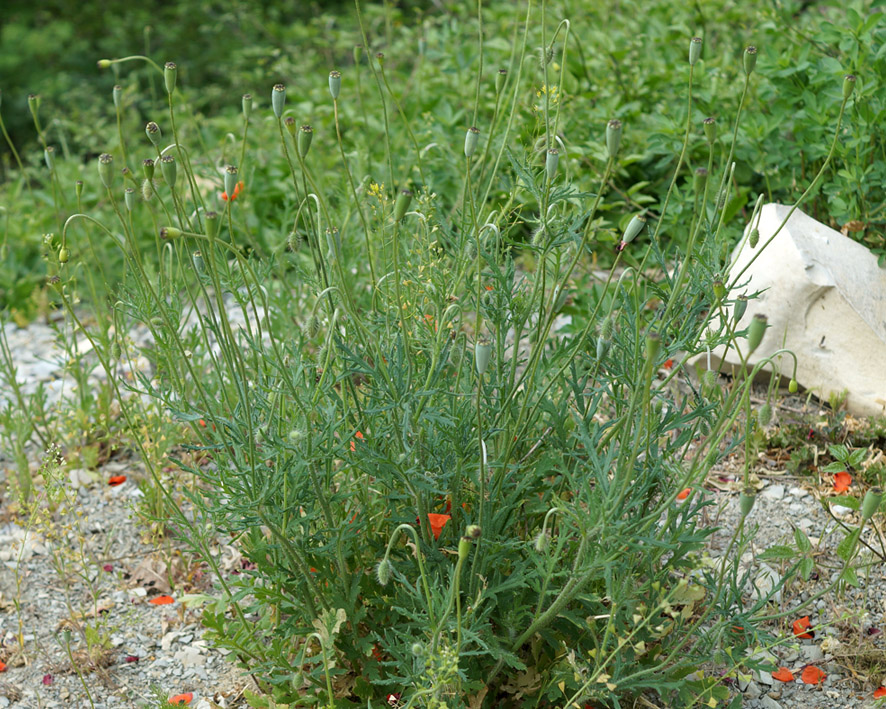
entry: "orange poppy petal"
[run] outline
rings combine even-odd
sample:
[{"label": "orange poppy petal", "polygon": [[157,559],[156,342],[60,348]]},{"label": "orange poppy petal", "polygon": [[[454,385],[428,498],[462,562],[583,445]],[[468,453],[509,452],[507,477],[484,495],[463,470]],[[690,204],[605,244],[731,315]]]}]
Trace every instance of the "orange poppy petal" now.
[{"label": "orange poppy petal", "polygon": [[5,672],[6,672],[7,668],[7,666],[5,662],[0,661],[0,673]]},{"label": "orange poppy petal", "polygon": [[796,637],[807,639],[810,639],[814,636],[806,631],[811,627],[811,624],[808,615],[801,618],[794,621],[792,625],[793,633]]},{"label": "orange poppy petal", "polygon": [[886,687],[881,686],[874,692],[873,697],[876,699],[883,698],[881,697],[886,697]]},{"label": "orange poppy petal", "polygon": [[451,516],[446,514],[429,513],[428,518],[435,540],[438,539],[443,529],[451,518]]},{"label": "orange poppy petal", "polygon": [[185,705],[190,704],[193,698],[193,692],[189,692],[181,694],[168,698],[168,703],[172,705]]},{"label": "orange poppy petal", "polygon": [[826,675],[821,669],[812,665],[808,665],[804,669],[801,675],[801,679],[804,683],[814,685],[821,683],[825,679]]},{"label": "orange poppy petal", "polygon": [[835,492],[840,493],[846,492],[849,488],[852,482],[852,477],[848,472],[844,471],[836,474],[834,477],[834,488]]},{"label": "orange poppy petal", "polygon": [[679,500],[684,500],[689,496],[691,492],[691,488],[686,488],[682,490],[682,491],[678,493],[677,498]]},{"label": "orange poppy petal", "polygon": [[117,475],[109,478],[108,481],[108,485],[112,486],[116,486],[121,484],[126,481],[127,477],[124,475]]},{"label": "orange poppy petal", "polygon": [[164,605],[173,604],[176,600],[174,598],[168,595],[161,595],[150,600],[149,603],[155,605]]},{"label": "orange poppy petal", "polygon": [[775,679],[782,682],[790,682],[795,680],[794,675],[788,668],[784,667],[780,667],[777,671],[771,673],[771,676]]}]

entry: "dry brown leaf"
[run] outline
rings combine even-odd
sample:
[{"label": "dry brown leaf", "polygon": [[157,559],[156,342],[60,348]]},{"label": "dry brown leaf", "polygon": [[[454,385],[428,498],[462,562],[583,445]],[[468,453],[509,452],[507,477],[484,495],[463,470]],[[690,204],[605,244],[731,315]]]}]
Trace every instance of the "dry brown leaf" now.
[{"label": "dry brown leaf", "polygon": [[129,582],[134,586],[139,586],[149,589],[154,589],[164,593],[171,593],[172,589],[169,580],[168,567],[167,563],[152,555],[143,559],[135,569],[130,574]]}]

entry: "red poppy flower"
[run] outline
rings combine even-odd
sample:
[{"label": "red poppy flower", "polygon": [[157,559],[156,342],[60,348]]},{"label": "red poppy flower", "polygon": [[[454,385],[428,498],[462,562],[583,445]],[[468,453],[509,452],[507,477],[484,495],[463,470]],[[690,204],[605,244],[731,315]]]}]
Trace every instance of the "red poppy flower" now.
[{"label": "red poppy flower", "polygon": [[180,694],[169,698],[168,703],[172,705],[176,705],[181,706],[189,704],[193,700],[193,695],[192,691],[187,693]]},{"label": "red poppy flower", "polygon": [[663,364],[664,368],[670,370],[673,366],[674,362],[673,359],[669,359]]},{"label": "red poppy flower", "polygon": [[811,625],[808,615],[801,618],[794,621],[792,625],[794,635],[799,638],[806,639],[812,639],[813,635],[809,632],[807,632]]},{"label": "red poppy flower", "polygon": [[[235,200],[244,189],[246,184],[242,181],[239,181],[235,186],[232,197],[231,196],[231,201]],[[220,196],[223,201],[228,201],[228,196],[226,192],[222,192]]]},{"label": "red poppy flower", "polygon": [[[355,434],[355,438],[359,440],[364,440],[364,438],[363,434],[359,431],[358,430]],[[355,452],[356,450],[356,445],[355,441],[352,440],[350,443],[350,448],[351,452]]]},{"label": "red poppy flower", "polygon": [[847,471],[837,473],[834,477],[834,491],[839,494],[846,492],[849,488],[852,482],[852,477]]},{"label": "red poppy flower", "polygon": [[825,679],[826,675],[821,669],[812,665],[808,665],[804,669],[801,675],[801,680],[806,684],[816,685],[820,683]]},{"label": "red poppy flower", "polygon": [[0,661],[0,673],[5,672],[6,672],[7,668],[7,666],[5,662]]},{"label": "red poppy flower", "polygon": [[445,514],[429,513],[428,518],[434,538],[438,539],[443,529],[451,518],[451,515]]},{"label": "red poppy flower", "polygon": [[886,687],[881,686],[874,692],[873,697],[876,699],[883,698],[881,697],[886,697]]},{"label": "red poppy flower", "polygon": [[161,595],[150,600],[149,603],[155,605],[166,605],[175,603],[175,599],[168,595]]},{"label": "red poppy flower", "polygon": [[684,500],[689,496],[691,492],[691,488],[686,488],[682,490],[682,491],[678,493],[677,498],[679,500]]},{"label": "red poppy flower", "polygon": [[108,485],[113,486],[117,486],[125,482],[128,476],[122,475],[117,475],[109,478],[108,481]]},{"label": "red poppy flower", "polygon": [[781,667],[776,671],[771,673],[771,676],[775,679],[782,682],[791,682],[795,680],[793,673],[789,669],[785,667]]}]

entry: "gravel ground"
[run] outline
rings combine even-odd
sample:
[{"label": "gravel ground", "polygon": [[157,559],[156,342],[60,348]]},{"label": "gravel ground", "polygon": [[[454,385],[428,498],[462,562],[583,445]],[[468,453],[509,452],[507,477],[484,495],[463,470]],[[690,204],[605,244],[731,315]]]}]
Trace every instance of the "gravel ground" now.
[{"label": "gravel ground", "polygon": [[[7,666],[0,676],[0,707],[89,707],[85,684],[95,707],[140,707],[152,700],[155,686],[166,697],[192,691],[191,707],[246,707],[242,694],[252,681],[203,639],[198,610],[188,610],[177,600],[183,593],[208,589],[212,583],[206,570],[189,563],[174,539],[157,542],[133,514],[141,494],[136,482],[146,474],[139,461],[117,457],[95,471],[66,471],[66,488],[75,504],[48,529],[36,524],[28,533],[4,506],[0,512],[0,658]],[[779,594],[777,610],[788,612],[780,630],[786,642],[768,651],[775,666],[789,668],[797,680],[783,683],[762,672],[733,683],[734,692],[742,692],[746,709],[804,709],[877,706],[872,693],[886,677],[876,675],[876,662],[886,668],[886,580],[880,566],[872,566],[870,574],[842,595],[832,591],[800,611],[800,603],[828,587],[831,572],[824,571],[808,582],[795,582]],[[761,562],[756,555],[775,544],[792,544],[794,526],[804,531],[813,543],[817,561],[837,566],[834,550],[842,536],[817,499],[834,494],[829,476],[817,481],[785,475],[782,463],[762,457],[759,462],[757,502],[747,521],[755,529],[752,547],[742,558],[763,590],[780,574],[778,562]],[[36,323],[24,329],[7,326],[6,335],[27,394],[43,381],[52,403],[61,400],[71,390],[72,380],[63,378],[64,361],[51,355],[55,335],[50,327]],[[738,521],[739,461],[732,460],[713,473],[703,493],[716,503],[707,516],[723,529],[712,537],[709,553],[714,560],[723,552]],[[70,632],[72,659],[65,649],[66,629],[72,629],[71,621],[97,628],[104,637],[103,650],[86,657],[81,634]],[[241,559],[234,548],[218,548],[226,573],[236,573]],[[812,639],[792,638],[791,621],[809,615]],[[799,680],[805,666],[820,668],[827,677],[814,687]],[[0,479],[13,470],[10,453],[0,450]],[[855,513],[843,507],[841,521],[857,525]],[[26,648],[25,657],[17,652],[20,620]],[[175,602],[158,606],[150,601],[167,594]],[[83,547],[67,543],[82,529]],[[867,529],[864,538],[877,547],[875,530]],[[108,479],[125,474],[124,483],[109,487]],[[803,407],[794,399],[783,415]],[[0,408],[11,393],[0,390]],[[133,334],[137,343],[145,340],[144,332]],[[863,495],[854,485],[849,494]],[[58,569],[59,558],[68,565]]]}]

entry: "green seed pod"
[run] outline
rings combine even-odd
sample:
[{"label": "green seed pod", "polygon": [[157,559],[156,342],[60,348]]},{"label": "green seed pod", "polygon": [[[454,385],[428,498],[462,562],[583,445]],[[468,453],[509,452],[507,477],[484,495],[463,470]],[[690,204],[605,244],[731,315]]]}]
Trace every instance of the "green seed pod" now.
[{"label": "green seed pod", "polygon": [[747,517],[753,508],[756,498],[756,491],[752,488],[749,487],[744,489],[740,495],[739,502],[740,510],[743,517]]},{"label": "green seed pod", "polygon": [[712,144],[716,141],[717,134],[716,125],[716,120],[712,117],[708,117],[703,120],[703,126],[704,134],[708,142]]},{"label": "green seed pod", "polygon": [[693,183],[693,187],[696,195],[701,196],[704,192],[707,181],[708,173],[707,169],[703,167],[699,167],[695,171]]},{"label": "green seed pod", "polygon": [[83,187],[83,181],[78,179],[75,183],[75,193],[78,200],[81,198]]},{"label": "green seed pod", "polygon": [[218,233],[219,227],[219,223],[218,214],[212,210],[204,214],[205,229],[206,234],[210,241],[214,240]]},{"label": "green seed pod", "polygon": [[718,302],[724,298],[726,294],[726,289],[724,284],[721,279],[718,278],[713,281],[712,286],[715,297]]},{"label": "green seed pod", "polygon": [[116,109],[122,109],[122,96],[123,90],[120,85],[115,85],[112,90],[112,95],[114,104]]},{"label": "green seed pod", "polygon": [[69,252],[67,248],[63,247],[58,251],[58,260],[60,264],[66,264],[69,259]]},{"label": "green seed pod", "polygon": [[147,137],[154,146],[159,148],[160,143],[162,138],[162,134],[158,124],[152,121],[147,124],[145,129]]},{"label": "green seed pod", "polygon": [[607,149],[610,159],[614,160],[619,151],[622,133],[622,122],[616,119],[612,119],[607,123],[606,134],[606,141]]},{"label": "green seed pod", "polygon": [[313,131],[312,126],[306,124],[301,126],[297,141],[297,145],[299,154],[303,159],[307,156],[311,146],[313,138]]},{"label": "green seed pod", "polygon": [[173,155],[165,155],[160,158],[160,168],[164,179],[170,188],[174,188],[176,183],[177,175],[177,165]]},{"label": "green seed pod", "polygon": [[484,375],[487,370],[492,354],[492,346],[488,339],[482,338],[475,344],[475,365],[480,376]]},{"label": "green seed pod", "polygon": [[166,226],[159,229],[159,235],[161,239],[174,239],[180,237],[182,233],[181,230],[175,227]]},{"label": "green seed pod", "polygon": [[109,189],[113,181],[113,158],[110,154],[104,153],[98,157],[98,170],[100,178],[105,187]]},{"label": "green seed pod", "polygon": [[238,167],[231,165],[225,166],[224,175],[224,192],[228,195],[229,199],[233,196],[237,185]]},{"label": "green seed pod", "polygon": [[275,115],[278,119],[282,118],[285,103],[286,91],[285,85],[281,83],[273,85],[272,94],[272,108]]},{"label": "green seed pod", "polygon": [[495,91],[497,95],[500,94],[504,87],[506,81],[507,75],[507,70],[502,68],[497,71],[495,78]]},{"label": "green seed pod", "polygon": [[748,243],[752,249],[756,247],[759,242],[760,233],[757,227],[753,227],[750,232],[748,238]]},{"label": "green seed pod", "polygon": [[412,200],[413,193],[406,189],[401,190],[396,199],[394,209],[394,221],[397,222],[401,221],[405,215]]},{"label": "green seed pod", "polygon": [[171,62],[167,62],[164,67],[164,80],[166,89],[168,94],[173,94],[175,89],[177,76],[177,67],[175,63]]},{"label": "green seed pod", "polygon": [[391,578],[392,572],[392,564],[385,556],[379,563],[376,568],[376,576],[380,585],[385,586],[387,585]]},{"label": "green seed pod", "polygon": [[470,538],[465,537],[461,537],[458,544],[458,561],[465,561],[471,549],[472,541]]},{"label": "green seed pod", "polygon": [[283,123],[291,137],[295,139],[296,129],[296,123],[294,118],[288,115],[283,121]]},{"label": "green seed pod", "polygon": [[46,165],[50,172],[53,172],[55,168],[55,150],[53,146],[47,146],[44,150],[44,157]]},{"label": "green seed pod", "polygon": [[479,129],[475,127],[470,127],[467,131],[464,146],[464,153],[467,158],[470,158],[474,153],[478,144],[479,138]]},{"label": "green seed pod", "polygon": [[647,220],[644,214],[638,214],[633,217],[626,228],[621,241],[625,244],[631,243],[642,231],[646,225]]},{"label": "green seed pod", "polygon": [[548,182],[552,182],[556,176],[559,160],[559,151],[555,148],[548,149],[545,166],[546,176]]},{"label": "green seed pod", "polygon": [[862,505],[862,518],[866,521],[871,519],[878,509],[882,501],[883,495],[883,490],[878,487],[873,487],[866,492]]},{"label": "green seed pod", "polygon": [[340,92],[342,75],[338,70],[332,70],[329,75],[329,91],[334,101],[338,99]]},{"label": "green seed pod", "polygon": [[761,342],[768,326],[768,319],[766,315],[757,313],[753,317],[749,327],[748,336],[749,353],[754,352]]},{"label": "green seed pod", "polygon": [[747,47],[744,53],[743,60],[744,71],[748,76],[753,72],[756,65],[757,57],[757,48],[752,45]]},{"label": "green seed pod", "polygon": [[661,346],[661,337],[659,333],[655,332],[649,332],[646,336],[646,347],[647,361],[654,365],[659,353]]},{"label": "green seed pod", "polygon": [[757,418],[758,423],[761,428],[766,428],[772,420],[772,409],[770,404],[765,403],[758,409]]},{"label": "green seed pod", "polygon": [[690,66],[694,66],[700,57],[703,43],[702,39],[698,37],[693,37],[690,42],[689,55],[689,62]]},{"label": "green seed pod", "polygon": [[193,252],[192,256],[192,260],[195,270],[199,275],[203,275],[205,271],[205,264],[203,256],[201,251],[198,250]]},{"label": "green seed pod", "polygon": [[341,242],[338,227],[326,228],[326,232],[327,245],[332,256],[335,257],[341,253]]},{"label": "green seed pod", "polygon": [[842,89],[842,95],[844,99],[848,99],[852,94],[854,90],[856,83],[856,76],[851,74],[844,76],[844,79]]},{"label": "green seed pod", "polygon": [[746,311],[748,301],[747,296],[742,294],[737,297],[733,306],[733,322],[737,324],[741,319]]},{"label": "green seed pod", "polygon": [[798,384],[797,380],[792,378],[789,382],[788,389],[789,393],[796,394],[798,390]]},{"label": "green seed pod", "polygon": [[375,57],[379,65],[384,66],[385,56],[382,52],[377,52],[379,53],[376,53]]},{"label": "green seed pod", "polygon": [[248,121],[251,115],[253,104],[253,98],[251,94],[247,93],[242,96],[242,109],[243,115],[245,120]]},{"label": "green seed pod", "polygon": [[148,158],[143,161],[143,170],[145,178],[149,180],[153,178],[155,171],[155,163],[153,159]]},{"label": "green seed pod", "polygon": [[141,189],[142,197],[144,201],[150,201],[154,191],[152,181],[152,180],[147,178],[142,181]]},{"label": "green seed pod", "polygon": [[124,202],[127,210],[131,212],[134,208],[136,195],[136,190],[131,187],[126,187],[124,191]]}]

